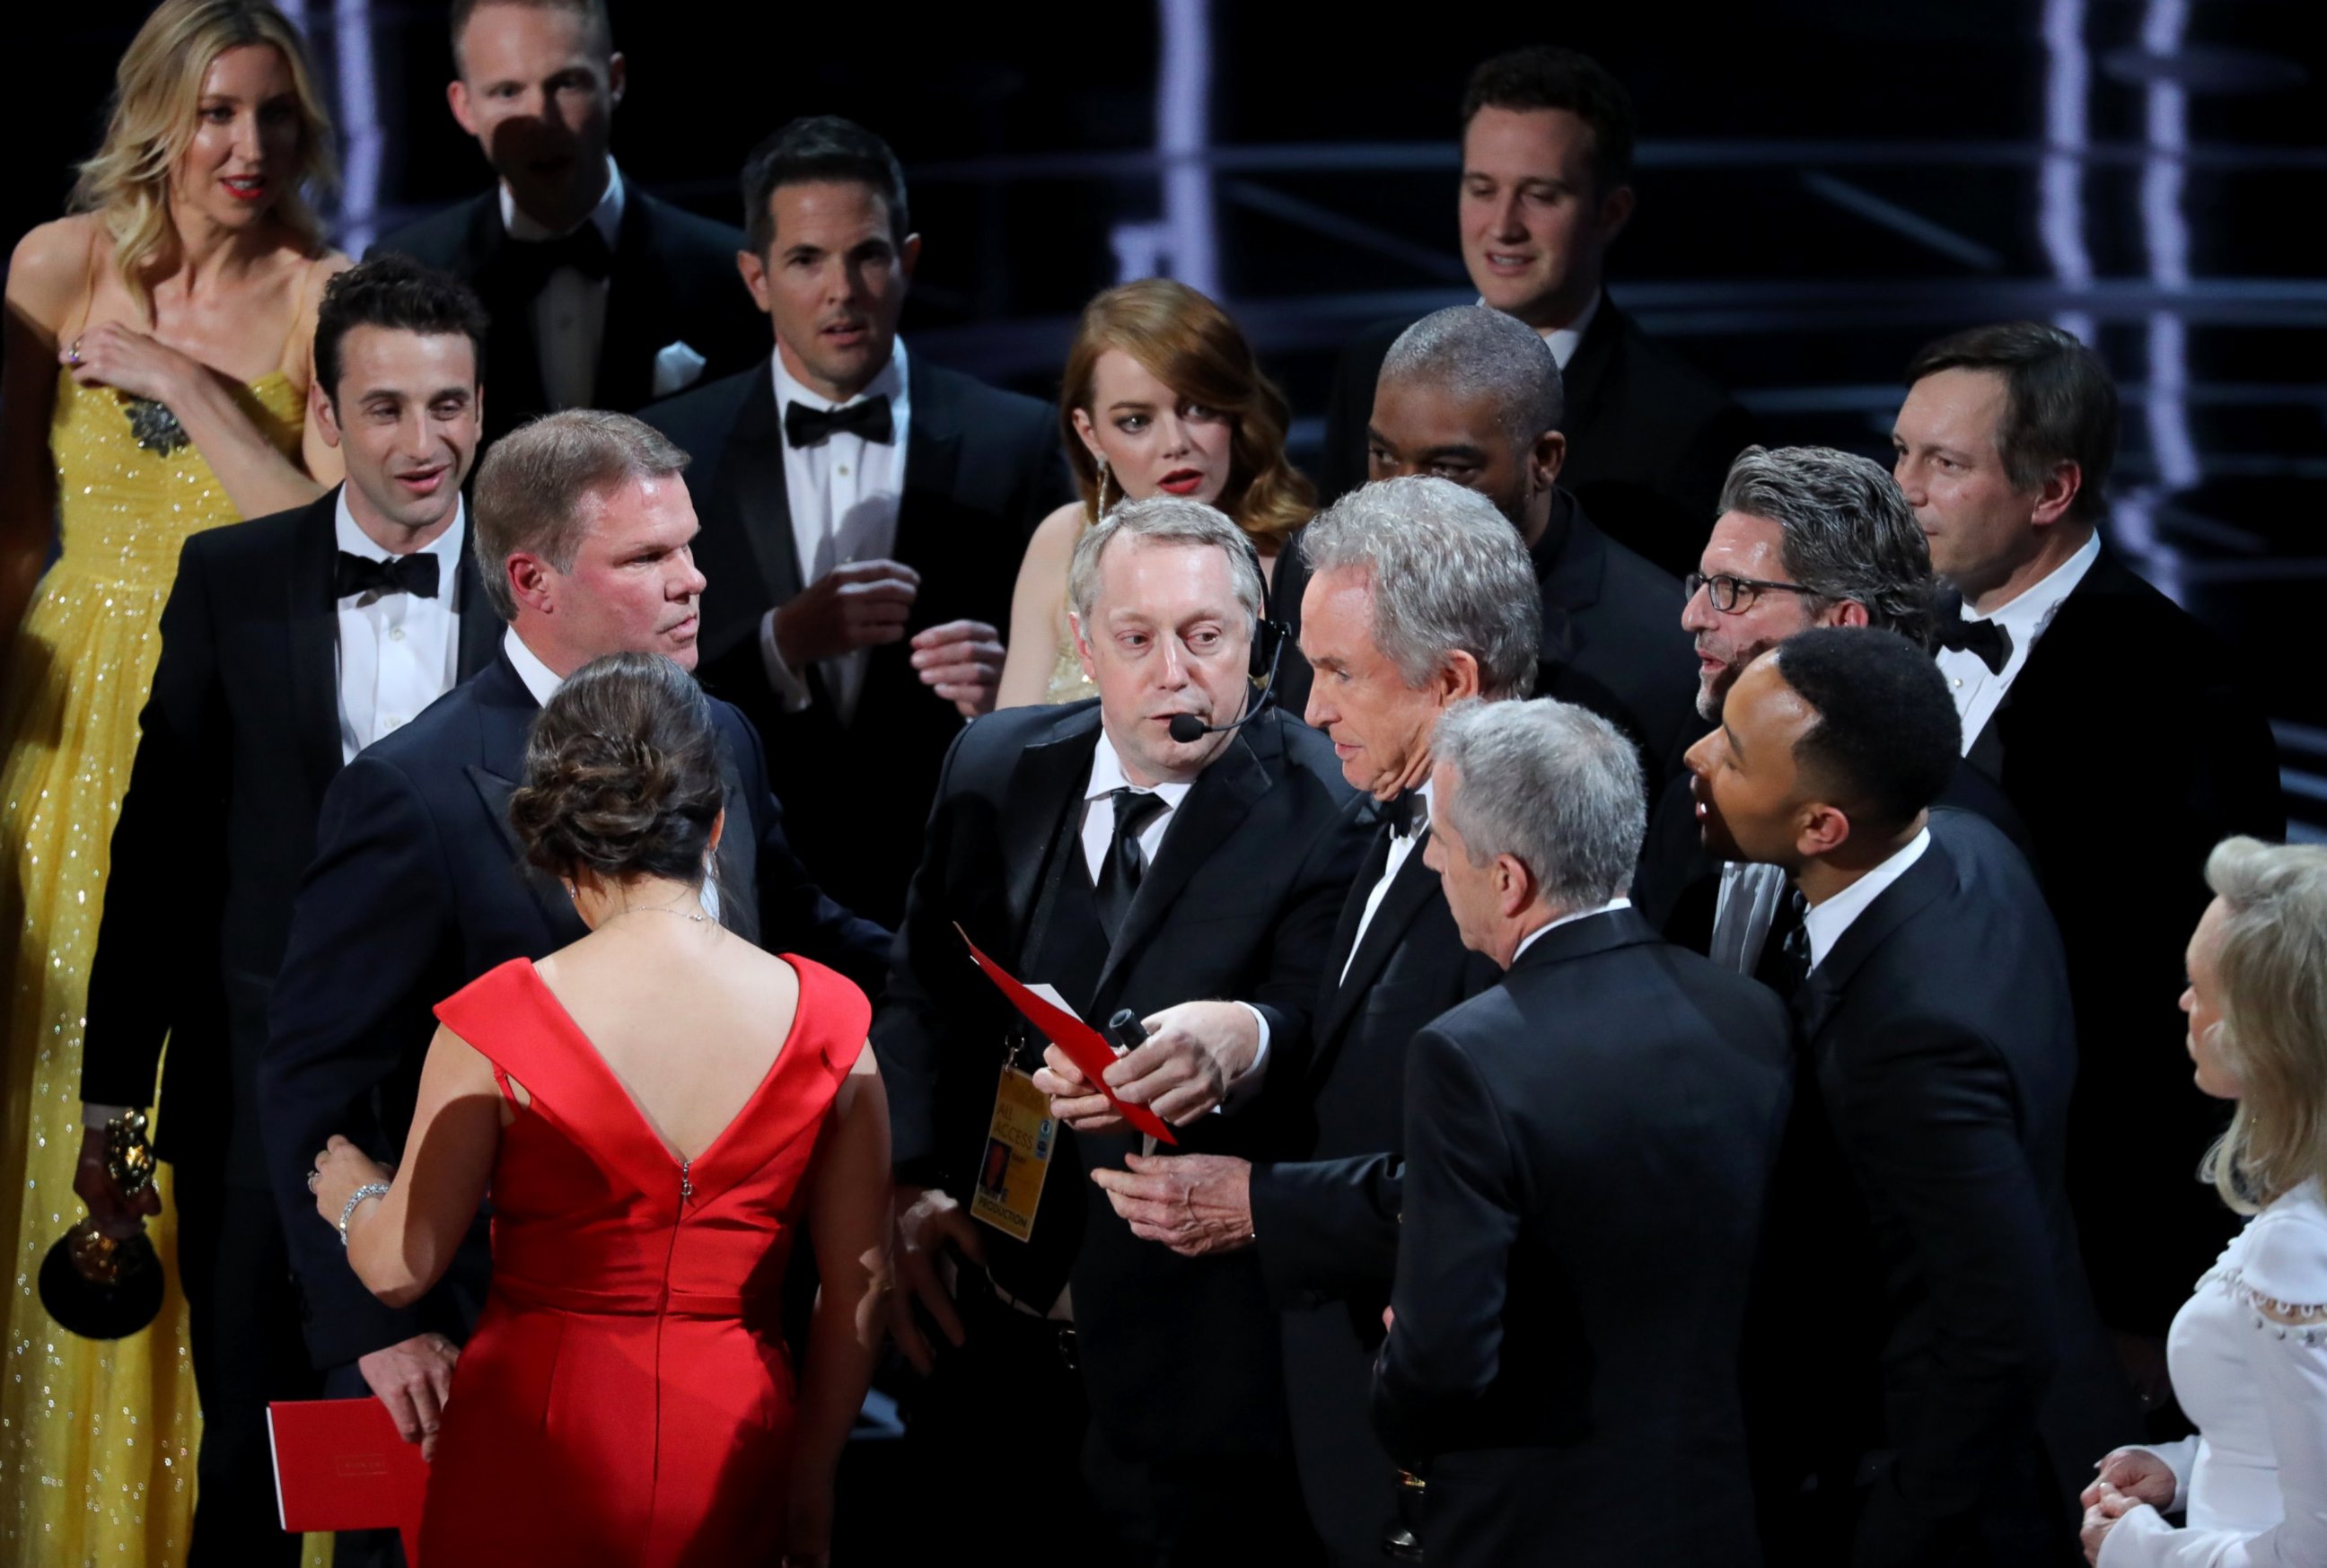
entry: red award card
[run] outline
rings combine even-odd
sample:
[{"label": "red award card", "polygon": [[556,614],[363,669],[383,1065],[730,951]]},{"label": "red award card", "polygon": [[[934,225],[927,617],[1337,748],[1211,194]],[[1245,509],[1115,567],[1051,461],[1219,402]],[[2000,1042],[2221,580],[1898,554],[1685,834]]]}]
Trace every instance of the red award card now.
[{"label": "red award card", "polygon": [[380,1528],[398,1529],[410,1568],[418,1568],[416,1547],[428,1469],[417,1444],[405,1442],[379,1399],[370,1398],[269,1403],[268,1416],[282,1527],[294,1533]]},{"label": "red award card", "polygon": [[1115,1050],[1089,1024],[1070,1011],[1053,1004],[1009,975],[971,942],[957,922],[956,927],[976,964],[1046,1039],[1061,1049],[1087,1080],[1097,1086],[1121,1115],[1138,1132],[1176,1147],[1176,1139],[1168,1126],[1148,1108],[1119,1100],[1102,1075],[1117,1058]]}]

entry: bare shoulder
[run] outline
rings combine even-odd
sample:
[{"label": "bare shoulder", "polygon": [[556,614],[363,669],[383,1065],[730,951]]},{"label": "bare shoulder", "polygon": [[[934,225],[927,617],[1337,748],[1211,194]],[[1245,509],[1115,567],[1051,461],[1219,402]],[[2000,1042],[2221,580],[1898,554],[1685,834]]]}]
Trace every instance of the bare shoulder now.
[{"label": "bare shoulder", "polygon": [[102,224],[94,214],[76,214],[39,225],[23,235],[13,251],[5,294],[14,309],[51,339],[61,330],[73,308],[86,294],[96,267],[108,243]]},{"label": "bare shoulder", "polygon": [[281,369],[302,385],[310,378],[312,368],[312,347],[322,292],[331,278],[354,266],[352,259],[342,252],[326,247],[297,258],[295,285],[296,304],[293,329],[285,346]]},{"label": "bare shoulder", "polygon": [[1031,536],[1025,557],[1029,562],[1039,560],[1057,565],[1062,572],[1070,560],[1074,549],[1088,524],[1085,505],[1079,500],[1061,505],[1042,519]]}]

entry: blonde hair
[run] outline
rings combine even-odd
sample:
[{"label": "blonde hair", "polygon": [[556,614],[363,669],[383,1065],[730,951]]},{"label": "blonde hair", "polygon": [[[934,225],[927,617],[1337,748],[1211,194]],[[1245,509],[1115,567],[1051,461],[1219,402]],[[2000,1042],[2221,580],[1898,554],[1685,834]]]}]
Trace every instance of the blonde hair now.
[{"label": "blonde hair", "polygon": [[2327,846],[2269,845],[2239,835],[2218,844],[2206,863],[2206,882],[2225,904],[2219,963],[2221,1019],[2212,1043],[2241,1087],[2231,1125],[2207,1154],[2201,1171],[2233,1209],[2249,1215],[2307,1182],[2327,1181]]},{"label": "blonde hair", "polygon": [[1087,521],[1098,521],[1098,468],[1073,424],[1077,409],[1092,415],[1096,362],[1108,350],[1123,350],[1175,393],[1216,410],[1232,422],[1229,480],[1215,504],[1254,538],[1282,543],[1316,510],[1312,483],[1287,462],[1285,448],[1291,411],[1283,395],[1260,369],[1246,338],[1227,313],[1210,298],[1173,279],[1148,278],[1111,288],[1094,298],[1082,313],[1062,378],[1061,420],[1066,448],[1082,495]]},{"label": "blonde hair", "polygon": [[265,45],[278,51],[293,79],[301,126],[301,157],[296,174],[272,210],[311,250],[321,241],[321,226],[304,194],[307,187],[327,188],[333,181],[332,130],[298,34],[287,19],[266,0],[164,0],[144,23],[119,63],[105,138],[95,154],[80,165],[70,208],[99,216],[112,238],[114,266],[140,308],[150,309],[150,294],[142,270],[179,240],[168,209],[171,173],[196,135],[202,86],[212,62],[233,48]]}]

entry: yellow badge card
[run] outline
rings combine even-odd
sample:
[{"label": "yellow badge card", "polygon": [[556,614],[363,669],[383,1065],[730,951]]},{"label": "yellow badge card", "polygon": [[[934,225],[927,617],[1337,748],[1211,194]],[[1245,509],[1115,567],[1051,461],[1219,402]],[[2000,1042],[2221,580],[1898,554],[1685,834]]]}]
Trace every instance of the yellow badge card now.
[{"label": "yellow badge card", "polygon": [[1041,1193],[1054,1148],[1058,1125],[1048,1114],[1048,1097],[1034,1087],[1031,1075],[1007,1065],[1002,1069],[996,1101],[971,1206],[972,1216],[1023,1243],[1030,1238]]}]

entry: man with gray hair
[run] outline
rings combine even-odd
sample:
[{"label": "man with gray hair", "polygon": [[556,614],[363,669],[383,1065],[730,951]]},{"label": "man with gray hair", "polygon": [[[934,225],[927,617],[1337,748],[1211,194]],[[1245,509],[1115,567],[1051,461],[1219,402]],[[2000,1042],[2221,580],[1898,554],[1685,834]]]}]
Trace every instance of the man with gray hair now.
[{"label": "man with gray hair", "polygon": [[1307,527],[1299,547],[1309,568],[1301,649],[1315,673],[1305,717],[1330,739],[1371,834],[1371,852],[1344,900],[1320,988],[1306,1059],[1279,1059],[1270,1087],[1299,1110],[1300,1139],[1274,1163],[1200,1153],[1098,1178],[1135,1227],[1190,1256],[1252,1246],[1280,1315],[1288,1407],[1304,1498],[1336,1564],[1378,1563],[1385,1524],[1396,1517],[1399,1472],[1367,1425],[1367,1396],[1397,1245],[1405,1050],[1419,1027],[1493,981],[1494,966],[1464,949],[1435,875],[1415,851],[1428,839],[1432,736],[1440,715],[1457,701],[1525,697],[1536,677],[1539,610],[1532,570],[1517,534],[1486,498],[1441,479],[1383,481],[1350,494]]},{"label": "man with gray hair", "polygon": [[[302,1292],[308,1348],[332,1394],[378,1393],[417,1440],[432,1442],[458,1349],[481,1305],[490,1258],[480,1229],[439,1287],[413,1308],[389,1308],[361,1285],[328,1227],[317,1226],[306,1173],[331,1134],[342,1132],[378,1159],[401,1151],[437,1002],[510,957],[541,958],[587,934],[564,888],[526,866],[505,812],[536,714],[564,678],[602,654],[659,652],[692,668],[696,607],[705,583],[687,550],[697,525],[683,476],[687,455],[633,417],[575,410],[538,419],[494,444],[478,471],[473,547],[488,600],[508,624],[492,660],[407,724],[365,749],[334,776],[322,800],[315,854],[290,916],[288,946],[274,989],[257,1085],[269,1172]],[[712,703],[727,757],[727,820],[706,911],[749,940],[812,957],[877,991],[888,947],[887,933],[826,899],[794,858],[763,773],[760,740],[736,709]]]},{"label": "man with gray hair", "polygon": [[[969,724],[949,750],[874,1034],[889,1090],[899,1223],[897,1339],[907,1358],[933,1377],[913,1397],[907,1440],[928,1485],[933,1549],[956,1547],[961,1520],[994,1513],[992,1479],[960,1458],[990,1450],[1004,1411],[1017,1473],[1042,1478],[1047,1523],[1080,1556],[1273,1564],[1316,1554],[1283,1447],[1285,1412],[1275,1316],[1250,1252],[1187,1256],[1152,1244],[1144,1217],[1125,1218],[1085,1173],[1145,1172],[1213,1155],[1248,1161],[1273,1149],[1280,1076],[1298,1080],[1335,924],[1366,838],[1325,737],[1259,702],[1262,579],[1257,553],[1233,521],[1202,503],[1163,496],[1123,507],[1082,536],[1069,576],[1075,644],[1097,701],[997,711]],[[1105,1073],[1113,1093],[1172,1125],[1178,1143],[1152,1162],[1103,1096],[967,961],[964,936],[1014,975],[1048,984],[1084,1019],[1145,1036]]]},{"label": "man with gray hair", "polygon": [[[1679,623],[1695,639],[1700,727],[1720,723],[1724,698],[1743,670],[1766,650],[1814,626],[1874,627],[1929,647],[1939,585],[1912,510],[1890,472],[1867,458],[1827,447],[1754,448],[1739,454],[1724,486],[1721,510],[1687,589]],[[1704,850],[1688,778],[1684,771],[1657,801],[1636,892],[1644,913],[1669,938],[1743,974],[1771,975],[1786,935],[1799,920],[1780,878],[1766,866],[1722,862]],[[2017,842],[2023,835],[2017,815],[1994,785],[1967,767],[1949,784],[1946,803],[1986,817]]]},{"label": "man with gray hair", "polygon": [[1740,1342],[1761,1223],[1791,1094],[1791,1031],[1785,1006],[1766,989],[1663,942],[1622,896],[1644,831],[1639,766],[1626,740],[1604,720],[1572,705],[1543,701],[1453,707],[1436,727],[1427,849],[1464,944],[1505,971],[1498,984],[1422,1029],[1407,1054],[1403,1209],[1390,1324],[1373,1383],[1373,1422],[1392,1456],[1428,1479],[1426,1552],[1433,1565],[1752,1563],[1760,1560],[1737,1380]]},{"label": "man with gray hair", "polygon": [[[1537,583],[1541,610],[1539,693],[1579,704],[1611,718],[1641,748],[1652,799],[1692,734],[1689,687],[1676,620],[1682,596],[1673,577],[1603,533],[1558,481],[1569,459],[1565,392],[1558,363],[1535,331],[1500,311],[1465,305],[1435,312],[1405,330],[1383,362],[1366,432],[1371,480],[1430,473],[1483,494],[1519,533]],[[1276,602],[1289,609],[1304,585],[1301,567],[1280,567]]]}]

